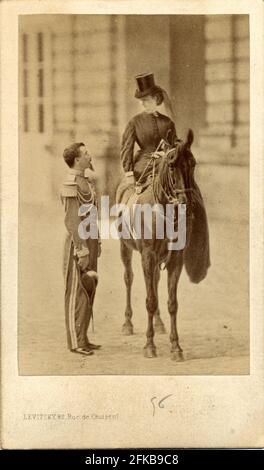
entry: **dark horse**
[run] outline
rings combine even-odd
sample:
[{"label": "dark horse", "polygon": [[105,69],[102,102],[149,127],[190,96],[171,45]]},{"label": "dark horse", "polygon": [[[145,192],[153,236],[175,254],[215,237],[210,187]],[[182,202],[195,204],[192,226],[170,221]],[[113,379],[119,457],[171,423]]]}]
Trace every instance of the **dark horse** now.
[{"label": "dark horse", "polygon": [[[134,190],[131,186],[121,192],[119,187],[117,194],[117,202],[126,203],[130,211],[132,204],[149,204],[152,208],[157,204],[164,208],[169,204],[173,204],[174,217],[173,222],[175,233],[178,228],[178,204],[186,204],[186,225],[187,241],[185,247],[179,250],[169,250],[168,245],[172,240],[165,235],[162,239],[156,236],[156,217],[154,211],[151,219],[152,229],[152,236],[146,239],[143,232],[142,237],[121,238],[121,257],[125,269],[124,278],[126,286],[126,301],[125,322],[122,330],[124,334],[129,335],[133,333],[131,298],[131,288],[133,280],[132,263],[132,256],[133,250],[140,251],[147,293],[146,306],[148,314],[147,341],[144,350],[145,357],[151,358],[156,356],[156,347],[154,341],[154,332],[165,332],[164,326],[160,316],[158,301],[158,286],[160,275],[160,269],[162,262],[168,273],[168,306],[171,322],[170,340],[171,344],[171,356],[173,360],[179,361],[183,360],[183,352],[180,346],[176,321],[178,305],[177,298],[177,287],[184,263],[192,282],[198,282],[205,277],[209,263],[209,249],[204,251],[202,272],[197,273],[197,265],[194,269],[192,264],[194,259],[200,264],[199,256],[195,255],[192,242],[192,251],[188,253],[188,248],[191,242],[194,217],[194,208],[200,197],[200,208],[204,208],[201,195],[193,177],[194,172],[195,160],[191,152],[191,147],[193,140],[193,132],[189,130],[186,142],[177,142],[174,148],[169,148],[160,156],[158,170],[153,169],[153,175],[147,188],[136,196]],[[205,245],[208,241],[207,220],[204,211],[203,225],[205,229]],[[152,165],[155,166],[155,160],[158,156],[154,153],[152,157]],[[201,249],[201,238],[203,243],[203,235],[197,238]],[[200,229],[199,219],[198,224]]]}]

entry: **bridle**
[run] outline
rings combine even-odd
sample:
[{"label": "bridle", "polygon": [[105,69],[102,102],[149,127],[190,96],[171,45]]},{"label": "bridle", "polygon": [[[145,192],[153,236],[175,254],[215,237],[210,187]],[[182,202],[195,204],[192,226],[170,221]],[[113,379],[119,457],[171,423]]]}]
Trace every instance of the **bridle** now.
[{"label": "bridle", "polygon": [[[152,175],[152,186],[154,198],[157,202],[157,194],[156,183],[158,183],[160,188],[168,203],[176,205],[180,204],[179,203],[178,194],[184,194],[188,192],[192,192],[194,188],[185,188],[181,189],[174,186],[174,182],[172,179],[171,173],[167,171],[167,177],[170,189],[172,192],[172,194],[168,194],[161,182],[156,180],[155,175],[156,164],[156,160],[162,156],[157,155],[157,150],[151,154],[151,158],[142,174],[140,178],[142,177],[150,163],[153,162]],[[169,155],[175,151],[177,147],[174,147],[167,151],[165,157],[167,161],[169,156]]]},{"label": "bridle", "polygon": [[[137,182],[139,186],[141,181],[150,165],[152,164],[152,173],[151,184],[153,196],[155,203],[160,203],[159,198],[157,192],[160,188],[167,202],[174,205],[175,209],[179,204],[178,194],[182,194],[193,191],[193,188],[189,187],[185,188],[180,188],[174,187],[174,182],[171,175],[170,171],[165,172],[169,183],[169,187],[173,194],[168,194],[159,178],[159,174],[157,175],[155,174],[156,166],[156,161],[163,157],[158,154],[158,150],[162,142],[161,140],[156,150],[151,154],[150,159],[144,169]],[[159,267],[162,271],[166,268],[170,260],[172,252],[173,251],[169,250],[166,257],[163,261],[159,263]],[[178,148],[174,147],[166,151],[165,155],[166,163],[168,166],[168,171],[169,169],[168,158],[171,153],[175,152]],[[174,213],[174,224],[177,219],[177,215]]]},{"label": "bridle", "polygon": [[[173,147],[166,152],[165,156],[167,168],[166,171],[166,176],[168,184],[169,189],[172,194],[168,194],[163,185],[160,179],[158,174],[155,179],[155,159],[153,164],[152,185],[153,194],[155,202],[159,202],[159,198],[157,194],[157,187],[161,189],[162,193],[165,197],[167,203],[172,204],[174,208],[173,224],[177,223],[178,216],[175,211],[179,204],[179,200],[178,195],[193,191],[193,188],[185,188],[181,189],[181,188],[174,187],[174,182],[170,170],[170,164],[168,163],[169,157],[172,153],[176,151],[176,147]],[[169,263],[171,258],[172,252],[170,249],[163,260],[159,264],[160,270],[165,270]]]}]

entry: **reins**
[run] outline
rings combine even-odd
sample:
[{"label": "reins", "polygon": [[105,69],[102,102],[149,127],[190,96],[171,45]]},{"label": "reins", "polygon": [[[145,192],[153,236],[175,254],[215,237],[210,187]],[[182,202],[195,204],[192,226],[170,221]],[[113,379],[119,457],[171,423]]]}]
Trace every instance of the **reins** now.
[{"label": "reins", "polygon": [[[157,196],[157,192],[155,187],[155,183],[159,185],[159,187],[164,195],[166,199],[169,203],[178,204],[178,200],[177,195],[193,191],[193,188],[185,188],[181,189],[173,187],[174,183],[169,172],[165,175],[167,176],[169,189],[172,191],[172,194],[168,194],[160,180],[160,179],[155,178],[156,160],[162,156],[157,155],[158,149],[160,147],[162,140],[155,151],[152,155],[143,172],[138,181],[138,184],[151,163],[153,164],[152,175],[152,180],[151,184],[152,184],[153,195],[156,202],[159,202]],[[176,150],[175,146],[167,152],[166,157],[166,162],[170,154]]]},{"label": "reins", "polygon": [[[140,187],[140,182],[144,176],[147,170],[151,164],[153,165],[152,170],[152,179],[151,184],[153,196],[155,202],[159,203],[159,199],[157,193],[157,186],[162,192],[166,199],[168,203],[173,204],[177,206],[179,202],[177,195],[193,191],[193,188],[183,188],[185,189],[174,188],[174,183],[170,173],[167,168],[166,175],[169,190],[173,193],[172,194],[168,194],[160,180],[160,175],[155,175],[156,165],[156,160],[162,157],[159,155],[157,153],[162,141],[161,141],[158,146],[156,150],[152,153],[149,161],[145,167],[137,183]],[[166,256],[165,260],[161,261],[159,265],[160,270],[165,270],[171,258],[172,251],[170,249]],[[168,164],[167,161],[169,155],[177,149],[174,147],[167,152],[165,157],[166,159],[166,164]],[[177,218],[178,217],[174,216],[174,223]]]}]

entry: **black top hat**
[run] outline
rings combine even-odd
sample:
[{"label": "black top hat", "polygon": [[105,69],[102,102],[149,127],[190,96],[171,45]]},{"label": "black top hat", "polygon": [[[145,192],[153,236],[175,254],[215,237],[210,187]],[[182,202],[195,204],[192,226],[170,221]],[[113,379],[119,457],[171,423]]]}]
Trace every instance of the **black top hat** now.
[{"label": "black top hat", "polygon": [[158,91],[163,91],[160,87],[156,85],[154,79],[154,74],[152,73],[148,73],[150,74],[145,74],[139,75],[135,77],[137,84],[137,89],[135,93],[135,97],[138,98],[142,98],[150,94],[154,93]]}]

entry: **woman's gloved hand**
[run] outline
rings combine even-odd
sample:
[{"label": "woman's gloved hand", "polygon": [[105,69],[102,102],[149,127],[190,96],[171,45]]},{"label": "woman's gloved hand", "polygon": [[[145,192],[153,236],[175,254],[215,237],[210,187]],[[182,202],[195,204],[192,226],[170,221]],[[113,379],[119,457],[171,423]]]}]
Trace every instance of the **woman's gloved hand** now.
[{"label": "woman's gloved hand", "polygon": [[159,151],[155,152],[154,152],[153,156],[158,159],[159,158],[163,158],[165,156],[166,152],[162,150]]}]

